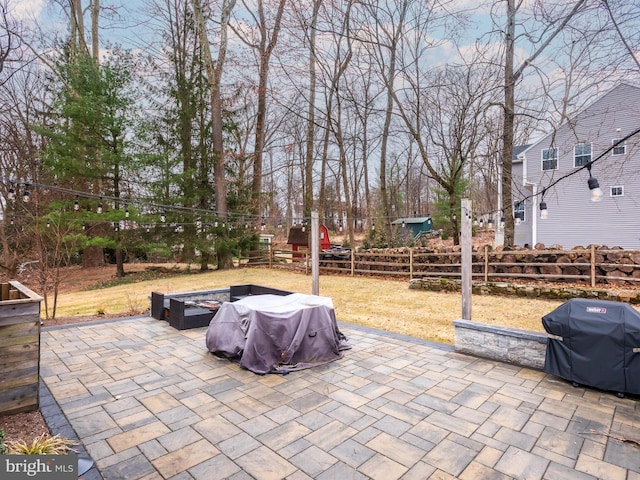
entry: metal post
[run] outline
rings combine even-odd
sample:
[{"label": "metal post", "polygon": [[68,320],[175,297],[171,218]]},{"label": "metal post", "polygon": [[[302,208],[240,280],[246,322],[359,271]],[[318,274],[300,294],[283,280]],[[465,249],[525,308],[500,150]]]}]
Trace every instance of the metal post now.
[{"label": "metal post", "polygon": [[461,232],[461,258],[462,262],[461,269],[461,275],[462,283],[461,287],[462,293],[462,319],[468,320],[472,319],[472,261],[472,207],[471,200],[467,199],[462,199],[461,204],[461,215],[462,219]]},{"label": "metal post", "polygon": [[319,263],[320,243],[320,239],[319,216],[318,212],[311,212],[311,244],[312,266],[312,295],[319,295]]}]

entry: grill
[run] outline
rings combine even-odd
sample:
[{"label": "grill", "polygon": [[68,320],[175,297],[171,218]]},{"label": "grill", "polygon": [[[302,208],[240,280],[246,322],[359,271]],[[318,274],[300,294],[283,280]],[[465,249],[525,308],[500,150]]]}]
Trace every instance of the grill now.
[{"label": "grill", "polygon": [[622,397],[625,393],[640,394],[640,313],[626,303],[586,299],[571,299],[542,318],[542,323],[549,336],[547,345],[545,366],[544,371],[572,382],[574,386],[583,385],[615,392]]}]

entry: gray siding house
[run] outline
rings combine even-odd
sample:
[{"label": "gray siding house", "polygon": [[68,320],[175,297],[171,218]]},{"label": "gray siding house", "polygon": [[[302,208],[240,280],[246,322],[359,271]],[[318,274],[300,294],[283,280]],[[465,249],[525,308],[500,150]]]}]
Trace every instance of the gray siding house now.
[{"label": "gray siding house", "polygon": [[[640,249],[640,134],[636,134],[598,158],[615,143],[640,128],[640,87],[622,82],[596,99],[581,112],[551,133],[519,152],[513,164],[513,213],[516,217],[515,244],[521,246],[541,243],[546,246],[559,245],[565,248],[595,244],[628,249]],[[579,168],[592,161],[591,176],[597,180],[602,191],[600,202],[591,202],[591,192],[588,185],[589,170]],[[548,214],[546,220],[540,217],[540,202],[546,202]],[[567,174],[572,174],[555,185],[551,184]]]}]

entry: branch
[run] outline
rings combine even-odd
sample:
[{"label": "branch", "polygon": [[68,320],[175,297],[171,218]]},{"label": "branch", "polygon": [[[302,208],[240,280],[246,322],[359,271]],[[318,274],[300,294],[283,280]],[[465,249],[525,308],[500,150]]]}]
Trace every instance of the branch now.
[{"label": "branch", "polygon": [[585,2],[587,0],[579,0],[574,6],[570,13],[567,15],[554,31],[533,54],[522,63],[518,69],[514,72],[513,77],[514,82],[521,76],[525,68],[531,64],[546,48],[553,40],[564,28]]},{"label": "branch", "polygon": [[640,60],[636,56],[633,50],[622,33],[616,20],[611,10],[609,5],[608,0],[602,0],[612,21],[617,33],[626,49],[640,71]]}]

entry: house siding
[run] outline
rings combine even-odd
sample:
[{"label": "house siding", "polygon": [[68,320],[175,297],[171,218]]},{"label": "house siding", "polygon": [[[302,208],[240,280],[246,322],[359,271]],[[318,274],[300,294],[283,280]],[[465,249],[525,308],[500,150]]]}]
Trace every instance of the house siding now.
[{"label": "house siding", "polygon": [[[591,202],[587,182],[589,174],[585,168],[545,190],[544,199],[548,206],[548,218],[528,221],[516,227],[515,242],[519,246],[533,241],[547,245],[559,245],[565,248],[594,244],[634,249],[640,249],[640,133],[627,140],[625,155],[613,155],[611,151],[592,165],[592,174],[599,182],[604,197],[597,203]],[[623,138],[640,127],[640,88],[629,84],[620,84],[602,96],[576,116],[526,150],[525,172],[522,180],[514,179],[514,185],[535,183],[538,193],[561,177],[577,170],[574,166],[574,146],[579,143],[590,143],[592,147],[592,161],[612,146],[612,139]],[[542,150],[553,146],[558,148],[558,170],[542,171]],[[540,196],[527,202],[527,220],[532,220],[532,215],[539,215],[538,207]],[[615,197],[610,196],[611,186],[624,186],[624,196]],[[532,238],[534,221],[536,225],[536,239]]]},{"label": "house siding", "polygon": [[[534,220],[532,217],[532,209],[533,201],[530,197],[532,193],[531,187],[524,185],[524,173],[525,163],[522,159],[514,160],[512,167],[512,177],[514,181],[513,192],[513,196],[514,200],[511,206],[513,214],[513,203],[525,198],[525,217],[523,222],[515,226],[514,231],[514,244],[523,246],[526,245],[532,246],[532,223]],[[505,209],[505,213],[510,210]]]}]

